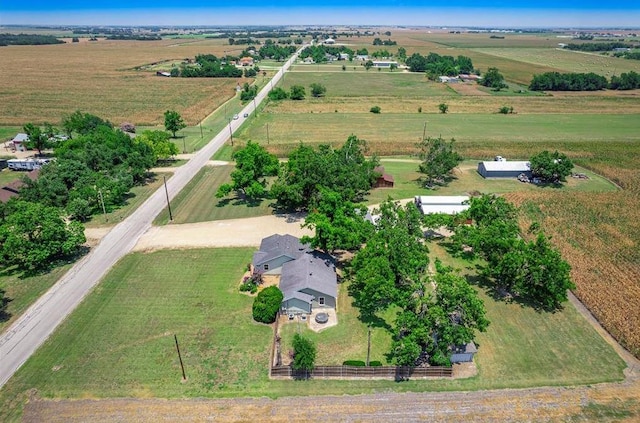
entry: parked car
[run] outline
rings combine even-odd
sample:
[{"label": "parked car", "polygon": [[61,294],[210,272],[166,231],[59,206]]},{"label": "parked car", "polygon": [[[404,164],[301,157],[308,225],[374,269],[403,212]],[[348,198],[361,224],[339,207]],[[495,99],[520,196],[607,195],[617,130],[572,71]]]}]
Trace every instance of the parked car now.
[{"label": "parked car", "polygon": [[238,120],[239,119],[239,115],[237,114],[236,113],[233,117],[233,120]]},{"label": "parked car", "polygon": [[249,117],[249,113],[244,113],[244,118],[245,118]]}]

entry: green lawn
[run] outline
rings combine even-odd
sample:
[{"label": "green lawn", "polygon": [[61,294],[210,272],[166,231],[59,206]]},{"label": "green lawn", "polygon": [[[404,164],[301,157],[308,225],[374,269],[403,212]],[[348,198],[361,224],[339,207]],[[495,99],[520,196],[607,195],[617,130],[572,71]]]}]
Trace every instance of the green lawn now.
[{"label": "green lawn", "polygon": [[21,176],[25,175],[27,173],[23,172],[13,171],[6,168],[0,171],[0,186],[3,186],[13,181],[21,179]]},{"label": "green lawn", "polygon": [[152,194],[163,184],[163,177],[169,179],[173,173],[152,173],[150,177],[145,185],[134,186],[130,191],[129,195],[125,204],[119,208],[105,215],[101,214],[94,215],[89,221],[85,223],[85,227],[102,227],[115,225],[127,217],[132,213]]},{"label": "green lawn", "polygon": [[423,73],[408,73],[383,71],[379,72],[373,69],[365,74],[359,72],[355,74],[352,70],[341,72],[294,72],[287,74],[285,80],[281,85],[285,90],[289,90],[292,85],[301,85],[305,87],[308,96],[310,97],[310,84],[318,82],[327,88],[326,97],[330,98],[339,97],[381,97],[418,98],[428,96],[456,95],[448,90],[446,85],[428,80]]},{"label": "green lawn", "polygon": [[[325,329],[320,332],[315,332],[309,329],[306,325],[298,321],[288,322],[286,318],[281,330],[281,348],[283,360],[292,348],[293,334],[300,333],[313,341],[317,348],[317,354],[316,365],[339,365],[348,360],[357,360],[366,361],[367,347],[367,326],[358,319],[359,311],[352,304],[353,299],[349,296],[347,290],[349,284],[345,283],[339,286],[338,313],[338,325]],[[391,333],[383,327],[372,327],[371,355],[369,359],[379,361],[386,365],[387,361],[385,354],[389,351],[391,344]],[[385,320],[392,322],[395,316],[394,311],[389,311],[384,316]]]},{"label": "green lawn", "polygon": [[[482,289],[477,288],[487,310],[487,318],[492,322],[485,333],[479,333],[476,339],[479,346],[476,362],[480,372],[480,383],[487,388],[497,388],[505,386],[520,386],[524,383],[530,386],[543,385],[564,385],[594,383],[599,379],[606,380],[621,379],[625,363],[570,303],[566,303],[564,309],[555,313],[539,312],[529,307],[513,302],[496,301]],[[475,265],[449,256],[442,246],[430,243],[432,258],[438,257],[445,263],[461,270],[463,274],[475,275]]]},{"label": "green lawn", "polygon": [[[254,323],[251,318],[252,297],[237,292],[239,280],[255,249],[225,249],[164,250],[152,253],[133,253],[121,260],[87,298],[26,363],[0,392],[0,421],[17,420],[28,390],[37,389],[39,395],[48,398],[157,397],[175,398],[192,397],[309,395],[325,392],[338,395],[389,391],[471,390],[493,388],[585,384],[622,379],[623,362],[571,306],[555,314],[542,313],[514,304],[494,302],[483,294],[491,324],[486,334],[479,335],[478,376],[463,380],[412,381],[400,384],[392,381],[269,381],[267,372],[272,330],[269,326]],[[337,359],[362,359],[366,341],[364,328],[353,320],[356,314],[345,309],[343,327],[325,335]],[[178,335],[188,381],[183,384],[173,338]],[[377,328],[374,333],[374,342],[389,342]],[[373,358],[380,358],[383,346],[376,346]],[[433,247],[436,255],[445,254]]]},{"label": "green lawn", "polygon": [[16,319],[34,302],[50,288],[69,269],[70,265],[66,265],[56,268],[48,273],[41,275],[27,277],[23,277],[21,273],[13,273],[13,269],[7,269],[0,271],[0,290],[5,290],[5,297],[9,300],[7,307],[5,316],[0,316],[0,332],[5,331],[3,330]]},{"label": "green lawn", "polygon": [[[465,160],[454,172],[455,178],[445,186],[430,190],[421,186],[418,182],[422,174],[418,172],[419,163],[406,161],[410,159],[381,158],[381,163],[385,168],[385,172],[393,176],[395,181],[394,188],[382,188],[372,189],[367,199],[367,204],[378,204],[390,197],[394,199],[402,199],[411,198],[417,195],[466,195],[474,191],[486,193],[529,192],[537,192],[549,190],[558,190],[558,188],[542,187],[531,184],[525,184],[518,181],[514,178],[497,179],[485,179],[477,173],[477,164],[479,160]],[[589,176],[588,180],[569,178],[560,190],[567,191],[578,191],[599,192],[616,191],[616,187],[604,178],[586,169],[579,167],[575,167],[573,172],[584,173]]]},{"label": "green lawn", "polygon": [[[259,216],[271,214],[273,210],[268,206],[273,201],[266,199],[254,205],[238,198],[233,194],[221,200],[215,197],[218,187],[225,182],[230,182],[230,173],[234,170],[234,166],[227,166],[205,167],[197,173],[187,185],[174,199],[171,204],[173,217],[173,223],[188,223]],[[165,207],[153,223],[160,225],[167,224],[169,220],[168,211]]]}]

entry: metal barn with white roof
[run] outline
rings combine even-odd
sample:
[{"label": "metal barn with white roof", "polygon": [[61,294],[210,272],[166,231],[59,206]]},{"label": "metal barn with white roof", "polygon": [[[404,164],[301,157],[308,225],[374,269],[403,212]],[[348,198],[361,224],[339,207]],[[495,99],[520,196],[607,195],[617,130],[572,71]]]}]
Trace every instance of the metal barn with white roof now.
[{"label": "metal barn with white roof", "polygon": [[524,174],[528,177],[532,177],[530,166],[530,162],[526,161],[515,161],[498,160],[494,161],[483,161],[478,164],[478,173],[485,178],[517,178],[520,174]]}]

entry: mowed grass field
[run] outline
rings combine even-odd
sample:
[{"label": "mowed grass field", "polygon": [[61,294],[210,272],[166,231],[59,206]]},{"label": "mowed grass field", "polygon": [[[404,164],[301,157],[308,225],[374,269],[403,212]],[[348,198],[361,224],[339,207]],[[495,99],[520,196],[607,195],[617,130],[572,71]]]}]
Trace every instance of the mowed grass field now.
[{"label": "mowed grass field", "polygon": [[[446,139],[455,138],[459,145],[488,143],[505,144],[507,149],[512,145],[524,144],[538,148],[551,148],[555,145],[578,143],[606,143],[610,141],[636,143],[640,141],[640,132],[638,128],[638,115],[528,114],[507,115],[493,114],[422,114],[386,113],[382,104],[382,113],[378,115],[367,113],[310,113],[306,114],[280,113],[262,113],[256,118],[255,123],[240,132],[238,138],[266,144],[267,139],[266,128],[268,124],[270,145],[266,148],[285,156],[291,147],[300,142],[312,144],[328,143],[337,146],[345,142],[349,135],[354,134],[368,142],[371,154],[376,153],[380,155],[411,154],[416,151],[415,145],[422,138],[425,124],[427,136],[441,136]],[[494,150],[490,158],[499,152]]]},{"label": "mowed grass field", "polygon": [[236,83],[242,84],[246,80],[231,78],[171,78],[157,77],[153,71],[138,71],[133,68],[155,62],[193,58],[196,54],[207,53],[222,56],[229,47],[226,40],[194,40],[131,41],[106,41],[73,43],[39,46],[9,46],[3,49],[3,59],[0,63],[0,73],[9,76],[0,80],[0,125],[22,125],[28,122],[47,122],[58,123],[65,116],[77,110],[91,113],[110,120],[117,125],[123,122],[130,122],[141,125],[156,125],[164,123],[163,112],[169,109],[178,111],[189,125],[194,125],[235,94]]},{"label": "mowed grass field", "polygon": [[[253,217],[271,214],[274,210],[269,206],[273,200],[265,199],[257,204],[249,203],[233,194],[221,199],[217,199],[215,195],[219,186],[230,181],[230,175],[235,167],[231,165],[225,166],[208,166],[199,171],[187,185],[173,200],[171,204],[174,224]],[[169,210],[165,208],[153,222],[160,225],[169,223]]]},{"label": "mowed grass field", "polygon": [[[307,395],[326,391],[336,395],[388,391],[472,390],[491,388],[583,384],[622,379],[623,362],[572,307],[551,315],[513,305],[493,302],[483,295],[492,324],[486,334],[479,337],[479,376],[463,380],[412,381],[399,384],[392,381],[330,381],[314,380],[303,383],[268,379],[269,353],[273,336],[272,327],[252,322],[251,311],[253,298],[238,292],[238,284],[254,249],[194,249],[130,254],[123,259],[34,356],[33,355],[0,392],[0,419],[7,421],[17,419],[29,390],[36,389],[40,396],[48,398],[159,397],[169,398],[200,397]],[[346,351],[358,344],[359,353],[347,352],[348,356],[361,354],[367,349],[362,324],[357,334],[344,331],[356,325],[354,310],[344,310],[349,315],[338,328],[341,348]],[[182,384],[180,367],[173,338],[174,333],[178,337],[188,380]],[[337,357],[345,351],[335,351]]]}]

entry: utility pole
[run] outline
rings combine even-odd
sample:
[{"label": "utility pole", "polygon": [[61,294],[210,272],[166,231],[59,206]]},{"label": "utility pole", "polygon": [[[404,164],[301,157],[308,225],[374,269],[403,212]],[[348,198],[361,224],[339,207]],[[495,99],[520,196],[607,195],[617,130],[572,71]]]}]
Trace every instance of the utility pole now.
[{"label": "utility pole", "polygon": [[106,212],[106,210],[104,202],[103,195],[101,190],[98,190],[99,200],[100,200],[103,212],[105,218],[105,222],[108,222],[108,218]]},{"label": "utility pole", "polygon": [[269,125],[267,122],[266,126],[267,138],[267,143],[269,146]]},{"label": "utility pole", "polygon": [[254,96],[253,100],[254,108],[254,114],[258,115],[257,114],[257,111],[256,100]]},{"label": "utility pole", "polygon": [[174,338],[177,351],[182,372],[182,380],[185,381],[187,380],[184,367],[178,342],[177,337],[178,336],[174,334]]},{"label": "utility pole", "polygon": [[186,148],[186,138],[187,137],[183,136],[183,154],[186,154],[187,153]]},{"label": "utility pole", "polygon": [[201,135],[201,139],[203,139],[203,132],[201,124],[201,122],[199,123]]},{"label": "utility pole", "polygon": [[424,124],[423,131],[422,139],[424,142],[426,135],[426,128],[427,124],[426,120]]},{"label": "utility pole", "polygon": [[371,326],[368,326],[368,340],[367,353],[366,366],[369,367],[370,359],[371,340]]},{"label": "utility pole", "polygon": [[172,216],[172,212],[169,199],[168,191],[166,183],[166,178],[164,175],[163,178],[165,190],[166,197],[170,220],[171,221],[173,220]]},{"label": "utility pole", "polygon": [[233,133],[231,125],[231,119],[229,119],[229,124],[230,138],[231,146],[233,146]]}]

